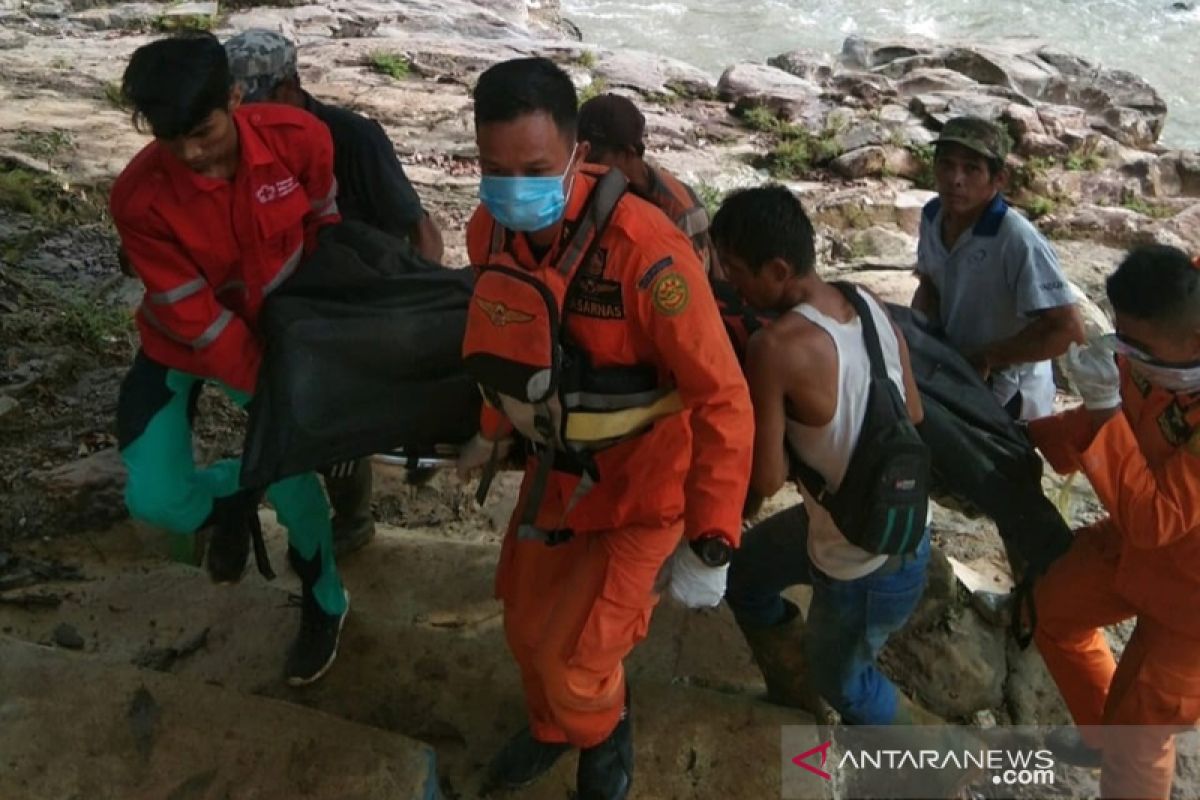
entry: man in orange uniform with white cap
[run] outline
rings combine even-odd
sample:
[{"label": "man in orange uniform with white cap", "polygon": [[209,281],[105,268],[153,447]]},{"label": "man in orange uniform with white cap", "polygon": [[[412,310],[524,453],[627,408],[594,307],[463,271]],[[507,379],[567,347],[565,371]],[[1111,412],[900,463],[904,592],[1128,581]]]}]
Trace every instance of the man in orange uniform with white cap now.
[{"label": "man in orange uniform with white cap", "polygon": [[[1107,294],[1116,313],[1116,334],[1082,348],[1074,345],[1067,355],[1070,376],[1083,398],[1085,407],[1030,423],[1030,434],[1057,472],[1083,471],[1111,517],[1080,531],[1069,552],[1052,566],[1036,588],[1037,644],[1080,730],[1074,756],[1091,756],[1102,764],[1101,795],[1106,798],[1169,798],[1174,768],[1174,731],[1194,726],[1200,718],[1200,442],[1200,267],[1175,248],[1154,246],[1133,250],[1107,282]],[[1137,616],[1137,626],[1119,662],[1115,662],[1101,628]]]},{"label": "man in orange uniform with white cap", "polygon": [[[654,206],[622,190],[625,178],[599,167],[583,166],[582,150],[576,146],[577,97],[569,77],[550,61],[533,57],[501,63],[482,74],[474,93],[482,204],[468,226],[468,249],[473,265],[507,264],[503,270],[481,269],[468,324],[465,349],[470,370],[472,354],[507,336],[520,347],[536,345],[534,313],[490,294],[508,278],[515,290],[536,285],[546,295],[557,274],[578,272],[564,303],[550,309],[552,339],[569,343],[589,375],[648,374],[661,388],[648,408],[623,408],[600,427],[641,416],[645,424],[623,433],[606,428],[618,441],[574,460],[575,452],[540,448],[531,453],[520,500],[502,548],[497,577],[508,643],[520,667],[529,722],[492,763],[490,783],[510,789],[531,783],[572,746],[581,749],[576,781],[582,800],[626,798],[632,779],[632,743],[623,659],[646,634],[664,564],[671,564],[671,593],[691,606],[716,605],[722,597],[729,554],[738,543],[752,452],[753,417],[747,388],[692,243]],[[485,466],[519,418],[487,406],[479,435],[460,455],[460,474]],[[618,189],[606,224],[594,225],[591,211],[614,184]],[[576,235],[588,225],[597,233],[581,258]],[[587,396],[605,392],[600,380]],[[615,395],[597,405],[611,410]]]}]

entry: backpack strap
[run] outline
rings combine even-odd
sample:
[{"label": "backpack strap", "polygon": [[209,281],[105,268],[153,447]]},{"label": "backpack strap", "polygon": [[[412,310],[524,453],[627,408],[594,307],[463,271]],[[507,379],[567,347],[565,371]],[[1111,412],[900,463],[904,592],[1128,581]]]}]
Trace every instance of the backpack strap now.
[{"label": "backpack strap", "polygon": [[[864,343],[868,354],[872,377],[876,379],[889,379],[876,325],[870,307],[852,283],[840,281],[830,283],[842,294],[855,310],[861,322]],[[809,491],[817,502],[824,505],[830,494],[827,482],[817,471],[805,462],[785,435],[785,446],[791,461],[794,474]]]},{"label": "backpack strap", "polygon": [[[571,296],[576,287],[581,265],[587,262],[598,245],[628,185],[628,178],[616,168],[606,172],[593,189],[569,242],[556,267],[560,274],[569,276],[559,325],[560,337],[565,336],[565,324]],[[518,530],[519,538],[544,540],[549,546],[560,543],[570,536],[565,530],[543,531],[535,526],[536,519],[556,456],[556,449],[551,446],[537,453],[537,467],[529,489]],[[563,519],[599,477],[592,462],[586,470],[579,486],[564,510]]]},{"label": "backpack strap", "polygon": [[507,249],[508,243],[508,231],[493,219],[491,234],[489,257],[493,259],[503,253]]},{"label": "backpack strap", "polygon": [[572,275],[586,260],[599,241],[628,186],[628,179],[619,169],[610,169],[600,179],[593,189],[587,205],[576,224],[576,228],[557,266],[558,271],[564,275]]},{"label": "backpack strap", "polygon": [[830,284],[838,289],[855,310],[861,322],[864,343],[867,351],[870,364],[872,377],[876,379],[889,379],[877,328],[869,305],[852,283],[841,281],[837,281]]}]

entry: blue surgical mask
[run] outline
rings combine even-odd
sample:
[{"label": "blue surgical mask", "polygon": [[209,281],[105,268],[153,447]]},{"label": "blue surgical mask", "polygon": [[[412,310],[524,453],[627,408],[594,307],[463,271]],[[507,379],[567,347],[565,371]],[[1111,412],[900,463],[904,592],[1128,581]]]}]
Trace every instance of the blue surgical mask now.
[{"label": "blue surgical mask", "polygon": [[566,170],[562,175],[543,177],[515,177],[483,176],[480,183],[479,198],[494,218],[504,227],[514,231],[531,232],[545,229],[553,225],[564,217],[570,187],[566,185],[566,179],[571,173],[577,147],[573,151]]}]

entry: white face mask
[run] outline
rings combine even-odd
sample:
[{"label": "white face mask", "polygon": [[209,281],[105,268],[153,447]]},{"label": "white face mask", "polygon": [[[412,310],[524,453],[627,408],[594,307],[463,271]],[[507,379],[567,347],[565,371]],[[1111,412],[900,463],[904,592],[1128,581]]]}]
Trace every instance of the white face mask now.
[{"label": "white face mask", "polygon": [[1131,369],[1149,383],[1171,392],[1185,394],[1200,391],[1200,366],[1177,368],[1147,363],[1131,358]]},{"label": "white face mask", "polygon": [[1126,357],[1129,361],[1132,370],[1145,381],[1153,385],[1174,393],[1190,393],[1200,391],[1200,363],[1185,365],[1167,365],[1117,337],[1117,334],[1108,334],[1105,338],[1115,352]]}]

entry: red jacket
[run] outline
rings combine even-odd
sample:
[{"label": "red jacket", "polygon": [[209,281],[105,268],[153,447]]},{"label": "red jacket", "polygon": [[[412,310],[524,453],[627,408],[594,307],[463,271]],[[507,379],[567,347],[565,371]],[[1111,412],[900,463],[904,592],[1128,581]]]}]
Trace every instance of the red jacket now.
[{"label": "red jacket", "polygon": [[188,169],[157,142],[150,143],[132,160],[113,185],[109,206],[125,251],[146,290],[137,317],[143,351],[153,360],[187,373],[216,380],[241,391],[254,392],[262,348],[254,328],[264,297],[285,280],[313,246],[320,226],[338,221],[331,138],[327,128],[307,112],[282,105],[258,104],[237,109],[233,115],[239,133],[240,163],[232,181],[207,178]]},{"label": "red jacket", "polygon": [[[571,340],[586,351],[595,367],[653,365],[677,387],[686,411],[659,421],[647,432],[596,454],[600,479],[567,515],[566,511],[580,477],[564,473],[552,472],[537,524],[544,529],[570,528],[579,532],[602,531],[632,525],[664,527],[683,519],[689,536],[718,531],[735,545],[741,538],[741,513],[747,490],[753,447],[753,415],[747,386],[692,243],[662,214],[640,198],[627,194],[620,202],[590,262],[579,266],[586,278],[565,323]],[[472,264],[485,265],[490,254],[494,220],[482,205],[468,224],[467,243]],[[564,243],[560,240],[539,262],[523,234],[513,235],[508,250],[517,263],[535,276],[556,264]],[[585,166],[574,182],[566,214],[568,221],[578,218],[601,170]],[[481,428],[490,439],[507,431],[507,420],[495,409],[485,406]]]}]

